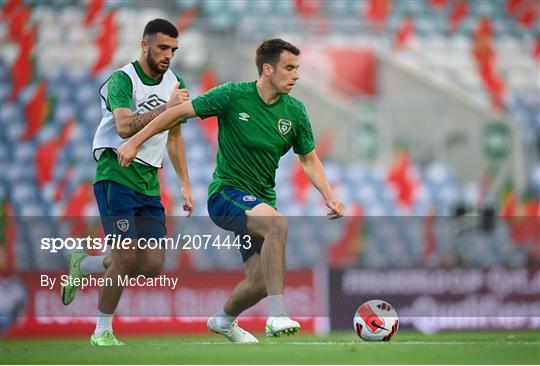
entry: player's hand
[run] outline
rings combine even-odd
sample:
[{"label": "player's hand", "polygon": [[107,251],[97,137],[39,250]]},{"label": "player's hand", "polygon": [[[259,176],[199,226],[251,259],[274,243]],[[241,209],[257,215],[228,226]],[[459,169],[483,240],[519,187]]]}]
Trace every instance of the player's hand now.
[{"label": "player's hand", "polygon": [[191,187],[189,184],[184,184],[182,188],[182,194],[184,201],[183,210],[187,212],[188,212],[187,217],[191,216],[193,212],[195,201]]},{"label": "player's hand", "polygon": [[331,198],[326,200],[326,206],[331,210],[327,213],[327,217],[331,220],[339,218],[343,216],[344,214],[345,207],[344,203],[340,200],[334,197]]},{"label": "player's hand", "polygon": [[117,151],[117,159],[120,166],[124,167],[128,167],[135,158],[138,150],[138,147],[134,144],[131,139],[121,144]]},{"label": "player's hand", "polygon": [[166,105],[167,105],[167,109],[171,108],[184,102],[189,100],[189,93],[188,89],[184,88],[183,89],[179,89],[180,83],[178,82],[172,92],[169,100]]}]

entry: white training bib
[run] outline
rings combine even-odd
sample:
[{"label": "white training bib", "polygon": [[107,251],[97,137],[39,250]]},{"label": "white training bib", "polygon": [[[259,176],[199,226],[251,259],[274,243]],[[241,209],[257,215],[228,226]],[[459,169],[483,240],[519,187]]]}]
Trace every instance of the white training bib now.
[{"label": "white training bib", "polygon": [[[169,99],[173,89],[177,86],[178,80],[176,76],[170,69],[166,71],[160,83],[156,85],[147,85],[143,83],[132,62],[120,69],[128,75],[131,81],[133,90],[132,97],[133,104],[135,108],[134,114],[138,115],[143,114],[156,108],[166,103]],[[116,131],[115,124],[112,112],[107,109],[106,103],[108,91],[108,79],[100,89],[102,114],[103,116],[95,134],[93,142],[93,150],[94,158],[98,161],[104,149],[109,148],[116,150],[126,139],[121,138]],[[166,142],[169,131],[164,131],[148,139],[140,148],[136,156],[137,162],[156,167],[161,169],[162,161],[166,147]]]}]

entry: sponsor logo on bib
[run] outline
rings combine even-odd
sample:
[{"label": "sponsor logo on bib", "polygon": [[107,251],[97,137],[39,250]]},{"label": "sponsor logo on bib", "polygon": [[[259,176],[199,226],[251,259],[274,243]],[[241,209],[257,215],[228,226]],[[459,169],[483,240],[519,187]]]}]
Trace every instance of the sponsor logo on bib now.
[{"label": "sponsor logo on bib", "polygon": [[166,101],[160,98],[156,94],[152,94],[144,101],[138,104],[137,106],[138,108],[136,112],[138,114],[142,114],[152,110],[160,106],[161,105],[166,104]]},{"label": "sponsor logo on bib", "polygon": [[247,195],[243,197],[243,201],[250,202],[257,200],[255,199],[257,198],[253,195]]}]

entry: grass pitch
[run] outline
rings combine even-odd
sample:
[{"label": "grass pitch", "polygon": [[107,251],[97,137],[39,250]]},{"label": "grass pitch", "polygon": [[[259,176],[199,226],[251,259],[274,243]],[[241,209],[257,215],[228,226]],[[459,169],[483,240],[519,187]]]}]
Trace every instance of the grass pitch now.
[{"label": "grass pitch", "polygon": [[271,364],[540,364],[540,332],[528,331],[462,332],[447,332],[429,336],[401,330],[390,343],[365,343],[351,333],[335,333],[327,337],[319,337],[299,334],[294,336],[269,339],[259,335],[260,345],[234,345],[219,336],[137,337],[119,337],[129,344],[125,347],[97,348],[89,346],[87,338],[63,339],[1,340],[0,347],[1,352],[0,363],[5,364]]}]

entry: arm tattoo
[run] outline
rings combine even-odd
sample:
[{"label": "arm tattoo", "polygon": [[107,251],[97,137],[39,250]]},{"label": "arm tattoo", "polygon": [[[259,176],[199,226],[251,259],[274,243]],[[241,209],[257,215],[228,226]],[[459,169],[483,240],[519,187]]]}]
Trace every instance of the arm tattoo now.
[{"label": "arm tattoo", "polygon": [[140,115],[136,115],[132,117],[132,120],[129,125],[131,135],[135,134],[142,129],[156,117],[160,114],[166,110],[166,105],[162,105],[152,110]]}]

